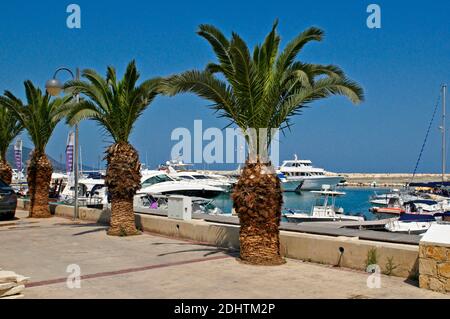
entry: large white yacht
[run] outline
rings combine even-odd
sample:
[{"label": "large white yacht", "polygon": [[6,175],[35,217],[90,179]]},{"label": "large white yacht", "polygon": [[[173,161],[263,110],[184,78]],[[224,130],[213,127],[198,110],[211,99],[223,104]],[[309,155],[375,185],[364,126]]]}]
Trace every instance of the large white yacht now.
[{"label": "large white yacht", "polygon": [[209,185],[210,186],[220,187],[226,191],[230,191],[232,187],[232,183],[229,181],[224,179],[220,179],[214,175],[208,175],[193,171],[189,171],[177,172],[170,172],[169,176],[175,179],[181,180],[185,182],[189,182]]},{"label": "large white yacht", "polygon": [[219,187],[201,183],[196,183],[179,180],[174,179],[162,171],[156,171],[144,170],[142,173],[141,184],[142,188],[136,193],[140,194],[144,193],[151,194],[174,195],[182,195],[194,197],[211,198],[215,197],[225,192],[225,189]]},{"label": "large white yacht", "polygon": [[328,173],[323,169],[312,166],[312,162],[309,160],[302,160],[297,158],[296,154],[294,160],[287,160],[282,163],[277,172],[278,174],[283,176],[286,180],[282,184],[285,191],[314,190],[321,190],[323,185],[330,185],[330,187],[335,187],[343,178],[337,174]]}]

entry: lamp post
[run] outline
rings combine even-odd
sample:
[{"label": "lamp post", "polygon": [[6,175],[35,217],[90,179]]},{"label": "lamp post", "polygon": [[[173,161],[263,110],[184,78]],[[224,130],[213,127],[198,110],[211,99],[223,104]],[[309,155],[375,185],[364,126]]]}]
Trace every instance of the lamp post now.
[{"label": "lamp post", "polygon": [[[58,72],[63,71],[69,72],[74,80],[80,80],[80,71],[77,67],[75,74],[68,68],[62,67],[56,70],[52,78],[45,83],[46,91],[52,96],[58,96],[63,89],[63,85],[56,77]],[[79,154],[79,135],[78,124],[75,124],[75,134],[74,171],[74,192],[75,190],[74,199],[74,214],[73,218],[75,221],[78,217],[78,177],[79,171],[78,163]],[[78,104],[79,100],[79,96],[78,92],[75,96],[75,100]]]}]

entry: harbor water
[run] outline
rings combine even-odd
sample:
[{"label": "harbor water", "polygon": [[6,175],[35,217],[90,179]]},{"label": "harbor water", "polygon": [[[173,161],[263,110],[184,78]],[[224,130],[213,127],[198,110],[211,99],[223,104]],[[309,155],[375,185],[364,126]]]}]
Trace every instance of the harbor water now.
[{"label": "harbor water", "polygon": [[[345,192],[347,195],[336,198],[336,206],[341,207],[344,209],[345,214],[365,216],[366,220],[372,220],[377,219],[375,215],[368,210],[372,206],[369,201],[371,196],[375,194],[384,194],[389,192],[389,189],[385,188],[338,188],[337,190]],[[323,198],[319,195],[314,193],[308,192],[294,193],[296,192],[284,192],[283,197],[284,203],[283,208],[286,209],[301,210],[309,213],[314,205],[323,205]],[[215,205],[222,209],[224,213],[231,213],[232,209],[232,201],[229,194],[225,194],[218,197],[214,200]]]}]

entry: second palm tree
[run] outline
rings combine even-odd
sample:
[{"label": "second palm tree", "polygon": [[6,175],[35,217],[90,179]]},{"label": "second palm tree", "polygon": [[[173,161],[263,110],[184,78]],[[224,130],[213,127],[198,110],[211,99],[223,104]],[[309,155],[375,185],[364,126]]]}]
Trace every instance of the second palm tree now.
[{"label": "second palm tree", "polygon": [[112,138],[114,142],[106,151],[107,168],[105,184],[111,197],[111,220],[108,235],[124,236],[140,234],[136,229],[133,206],[133,198],[137,190],[141,188],[140,181],[141,177],[139,156],[137,151],[129,142],[130,135],[137,120],[157,95],[160,81],[157,77],[137,85],[139,75],[134,60],[128,66],[122,80],[117,80],[115,68],[108,67],[106,77],[102,77],[93,70],[84,70],[82,76],[88,81],[72,81],[66,84],[66,88],[71,90],[75,93],[83,93],[87,98],[73,107],[67,107],[67,122],[72,125],[84,119],[91,119],[97,122]]}]

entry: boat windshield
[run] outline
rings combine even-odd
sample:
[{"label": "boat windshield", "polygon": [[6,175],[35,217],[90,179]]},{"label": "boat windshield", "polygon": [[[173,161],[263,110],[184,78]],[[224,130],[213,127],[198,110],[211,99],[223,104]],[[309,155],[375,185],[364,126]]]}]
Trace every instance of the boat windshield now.
[{"label": "boat windshield", "polygon": [[194,175],[194,178],[197,179],[204,180],[206,179],[210,179],[210,177],[203,175]]},{"label": "boat windshield", "polygon": [[171,181],[173,181],[170,177],[164,174],[160,174],[152,177],[146,180],[142,183],[142,186],[143,188],[149,186],[159,183]]}]

